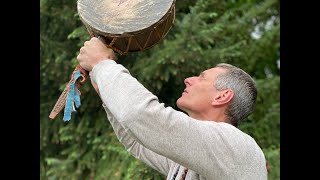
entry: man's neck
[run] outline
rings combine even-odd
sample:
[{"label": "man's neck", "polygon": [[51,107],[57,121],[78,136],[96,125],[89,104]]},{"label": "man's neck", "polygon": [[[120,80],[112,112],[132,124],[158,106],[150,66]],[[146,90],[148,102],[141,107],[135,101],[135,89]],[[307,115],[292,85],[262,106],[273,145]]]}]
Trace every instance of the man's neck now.
[{"label": "man's neck", "polygon": [[226,122],[226,118],[227,119],[224,113],[220,111],[218,112],[203,113],[199,113],[187,112],[188,115],[193,118],[198,120],[202,120],[218,122]]}]

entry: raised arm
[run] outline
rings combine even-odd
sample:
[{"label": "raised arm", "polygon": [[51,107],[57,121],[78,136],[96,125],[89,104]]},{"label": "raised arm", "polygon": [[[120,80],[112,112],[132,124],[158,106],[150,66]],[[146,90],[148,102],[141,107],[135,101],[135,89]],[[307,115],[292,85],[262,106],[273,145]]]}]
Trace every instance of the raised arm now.
[{"label": "raised arm", "polygon": [[[143,146],[139,143],[133,138],[129,135],[116,119],[105,104],[102,104],[102,105],[106,112],[109,121],[118,139],[124,146],[128,151],[131,154],[136,158],[144,162],[157,171],[164,175],[168,175],[170,168],[173,164],[171,160],[152,151]],[[101,97],[97,84],[93,82],[91,74],[92,74],[92,70],[90,73],[91,83],[98,95]]]},{"label": "raised arm", "polygon": [[160,155],[150,150],[143,146],[139,143],[126,132],[126,131],[114,117],[107,107],[103,104],[103,106],[107,114],[109,120],[118,139],[133,156],[140,160],[144,162],[148,165],[162,174],[166,176],[169,172],[170,166],[173,165],[172,161],[163,156]]}]

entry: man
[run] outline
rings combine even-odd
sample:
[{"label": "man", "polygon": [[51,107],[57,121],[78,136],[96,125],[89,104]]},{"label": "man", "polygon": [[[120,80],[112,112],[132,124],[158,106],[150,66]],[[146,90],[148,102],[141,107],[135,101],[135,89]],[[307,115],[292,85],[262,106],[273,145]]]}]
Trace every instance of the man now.
[{"label": "man", "polygon": [[253,110],[257,94],[254,82],[250,76],[239,68],[226,64],[220,64],[213,68],[204,71],[197,77],[190,77],[185,80],[186,88],[177,102],[178,107],[188,114],[181,112],[169,107],[165,107],[163,103],[159,103],[158,99],[133,77],[129,73],[127,69],[114,61],[114,52],[106,47],[100,40],[95,37],[85,42],[77,58],[81,66],[90,72],[91,82],[101,98],[109,120],[119,140],[131,154],[166,176],[167,180],[176,179],[196,180],[200,179],[217,180],[237,179],[246,180],[254,180],[267,179],[266,161],[262,151],[253,138],[236,128],[239,121],[249,115]]}]

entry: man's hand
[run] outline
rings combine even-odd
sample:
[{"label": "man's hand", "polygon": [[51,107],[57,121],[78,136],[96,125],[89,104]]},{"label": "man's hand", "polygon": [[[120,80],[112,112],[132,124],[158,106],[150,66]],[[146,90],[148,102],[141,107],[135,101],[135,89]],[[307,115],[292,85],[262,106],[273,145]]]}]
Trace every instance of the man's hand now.
[{"label": "man's hand", "polygon": [[85,42],[83,47],[81,47],[79,55],[78,54],[77,59],[79,63],[82,68],[88,71],[91,71],[96,64],[103,60],[110,59],[114,60],[115,58],[115,54],[113,50],[109,48],[107,48],[105,44],[97,38],[96,37],[92,37],[91,40]]}]

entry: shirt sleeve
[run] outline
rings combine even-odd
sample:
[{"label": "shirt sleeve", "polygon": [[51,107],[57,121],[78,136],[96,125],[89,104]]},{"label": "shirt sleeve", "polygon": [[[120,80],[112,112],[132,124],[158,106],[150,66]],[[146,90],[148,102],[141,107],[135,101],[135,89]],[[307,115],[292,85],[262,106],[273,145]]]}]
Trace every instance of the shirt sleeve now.
[{"label": "shirt sleeve", "polygon": [[171,164],[172,166],[172,161],[163,156],[160,155],[148,149],[143,146],[130,136],[115,118],[105,105],[103,103],[103,106],[107,114],[108,118],[109,121],[112,126],[115,133],[118,139],[130,153],[131,154],[136,158],[144,162],[148,165],[162,174],[166,176],[168,175]]},{"label": "shirt sleeve", "polygon": [[221,123],[210,121],[195,120],[184,113],[165,106],[157,100],[159,99],[149,91],[131,75],[128,70],[121,65],[111,60],[105,60],[95,65],[92,71],[92,78],[97,83],[103,103],[107,106],[110,111],[127,133],[139,143],[150,150],[198,173],[209,179],[228,177],[227,179],[266,179],[267,176],[266,165],[263,153],[256,143],[253,138],[231,125],[226,123]]}]

